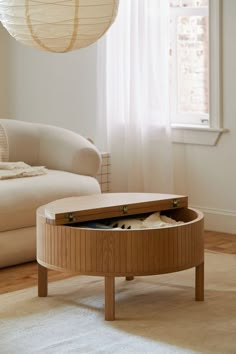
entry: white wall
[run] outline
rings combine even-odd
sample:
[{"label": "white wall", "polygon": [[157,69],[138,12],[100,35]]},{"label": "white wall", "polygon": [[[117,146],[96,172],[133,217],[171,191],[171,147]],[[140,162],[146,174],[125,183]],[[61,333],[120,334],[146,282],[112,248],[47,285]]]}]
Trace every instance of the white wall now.
[{"label": "white wall", "polygon": [[8,91],[8,69],[9,71],[8,62],[8,35],[0,23],[0,118],[6,118],[8,115],[9,104],[8,99],[9,96]]},{"label": "white wall", "polygon": [[57,54],[45,52],[27,47],[17,42],[9,36],[10,57],[9,55],[11,71],[9,80],[11,93],[10,101],[11,101],[9,116],[14,119],[51,124],[56,125],[73,130],[94,139],[95,131],[96,99],[96,46],[91,46],[87,48],[64,54]]},{"label": "white wall", "polygon": [[224,133],[216,147],[212,147],[192,145],[185,146],[175,145],[176,192],[181,193],[185,193],[189,196],[190,204],[204,211],[206,228],[213,230],[218,230],[223,232],[236,233],[236,165],[235,161],[236,147],[236,49],[236,45],[234,39],[236,36],[236,24],[235,20],[236,10],[236,0],[223,0],[223,77],[224,127],[229,129],[229,133]]}]

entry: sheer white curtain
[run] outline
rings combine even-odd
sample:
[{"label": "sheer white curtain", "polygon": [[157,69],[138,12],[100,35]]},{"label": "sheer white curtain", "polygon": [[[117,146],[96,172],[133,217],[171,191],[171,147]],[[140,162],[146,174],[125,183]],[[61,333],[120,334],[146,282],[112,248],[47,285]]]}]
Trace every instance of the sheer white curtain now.
[{"label": "sheer white curtain", "polygon": [[168,59],[168,5],[166,0],[120,0],[119,10],[117,20],[104,38],[98,42],[98,95],[99,113],[97,131],[97,143],[100,148],[111,152],[112,160],[112,191],[149,192],[158,192],[165,193],[172,192],[172,150],[170,136],[168,102]]}]

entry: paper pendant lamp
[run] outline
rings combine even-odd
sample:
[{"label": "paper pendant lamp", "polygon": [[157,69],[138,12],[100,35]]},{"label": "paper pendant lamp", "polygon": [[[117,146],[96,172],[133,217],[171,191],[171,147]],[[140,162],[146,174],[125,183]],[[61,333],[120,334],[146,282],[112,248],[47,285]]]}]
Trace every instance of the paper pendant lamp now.
[{"label": "paper pendant lamp", "polygon": [[23,44],[47,51],[54,52],[67,52],[88,46],[100,38],[108,29],[114,21],[117,14],[118,8],[119,0],[23,0],[0,0],[0,19],[3,25],[12,36]]}]

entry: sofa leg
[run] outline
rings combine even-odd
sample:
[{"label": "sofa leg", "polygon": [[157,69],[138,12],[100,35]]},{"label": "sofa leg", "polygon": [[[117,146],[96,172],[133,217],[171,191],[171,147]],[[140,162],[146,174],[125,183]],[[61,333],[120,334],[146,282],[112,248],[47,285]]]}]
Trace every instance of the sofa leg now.
[{"label": "sofa leg", "polygon": [[46,297],[48,294],[48,269],[45,267],[39,264],[38,265],[38,296],[41,297]]}]

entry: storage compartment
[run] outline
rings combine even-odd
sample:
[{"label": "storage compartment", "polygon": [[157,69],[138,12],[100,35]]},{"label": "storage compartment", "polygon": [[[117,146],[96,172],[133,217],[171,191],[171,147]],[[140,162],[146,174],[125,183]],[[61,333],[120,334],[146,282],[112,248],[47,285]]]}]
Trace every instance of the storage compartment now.
[{"label": "storage compartment", "polygon": [[70,271],[83,274],[92,275],[120,276],[151,275],[177,271],[193,267],[204,262],[203,213],[189,208],[182,208],[174,210],[165,210],[164,214],[184,222],[175,226],[157,228],[137,229],[100,229],[88,227],[89,226],[84,224],[55,225],[48,223],[45,213],[45,208],[38,209],[37,220],[37,259],[41,264],[46,266],[49,264],[52,269],[63,271]]},{"label": "storage compartment", "polygon": [[185,208],[181,208],[177,214],[172,210],[167,211],[149,213],[134,215],[124,216],[112,218],[107,218],[99,220],[92,220],[84,222],[66,224],[66,226],[77,227],[81,228],[104,229],[108,229],[112,230],[116,229],[131,230],[154,228],[173,227],[184,223],[193,220],[196,216],[195,214],[190,212]]}]

